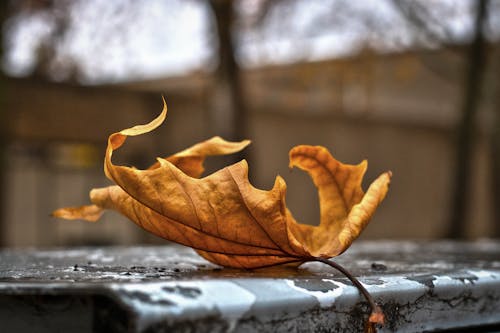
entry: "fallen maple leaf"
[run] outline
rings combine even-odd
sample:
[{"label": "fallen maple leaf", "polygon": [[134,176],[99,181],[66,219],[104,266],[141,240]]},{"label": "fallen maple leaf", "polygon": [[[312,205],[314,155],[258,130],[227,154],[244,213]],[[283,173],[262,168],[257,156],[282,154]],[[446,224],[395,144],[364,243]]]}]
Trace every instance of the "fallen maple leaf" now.
[{"label": "fallen maple leaf", "polygon": [[90,191],[90,197],[93,205],[58,209],[52,214],[60,218],[96,221],[101,216],[103,209],[115,209],[146,230],[166,239],[192,247],[207,260],[226,267],[255,268],[291,262],[301,263],[317,257],[326,258],[337,256],[346,250],[367,224],[378,205],[386,195],[391,175],[388,171],[371,184],[366,195],[361,188],[361,182],[367,167],[366,160],[358,165],[347,165],[335,160],[325,148],[320,146],[296,146],[290,152],[290,167],[296,166],[309,173],[319,191],[321,218],[319,227],[297,223],[285,204],[286,183],[279,175],[272,189],[265,191],[253,187],[248,180],[248,166],[245,159],[201,179],[205,156],[234,153],[246,147],[251,141],[231,142],[215,137],[164,159],[160,159],[146,171],[112,164],[112,152],[122,146],[128,136],[136,136],[152,131],[164,121],[168,110],[165,103],[162,113],[149,124],[132,127],[109,136],[104,165],[105,174],[118,185]]},{"label": "fallen maple leaf", "polygon": [[286,182],[277,175],[273,188],[268,191],[257,189],[249,183],[247,162],[243,160],[202,178],[204,159],[208,156],[234,153],[246,147],[250,141],[231,142],[215,137],[166,158],[158,158],[156,163],[145,170],[112,164],[112,153],[124,144],[127,137],[139,135],[149,132],[161,125],[167,114],[166,103],[159,116],[148,124],[132,127],[110,135],[105,156],[104,169],[106,176],[118,185],[91,190],[90,198],[94,205],[59,209],[54,212],[53,216],[68,219],[98,220],[104,209],[114,209],[126,216],[141,227],[161,237],[193,248],[206,259],[221,266],[252,269],[287,263],[299,264],[308,261],[333,257],[343,253],[359,235],[388,191],[391,176],[391,172],[384,173],[373,182],[365,194],[360,186],[367,167],[366,160],[358,165],[348,165],[335,160],[325,147],[317,146],[296,146],[289,152],[290,167],[297,167],[309,173],[319,191],[321,225],[314,226],[297,223],[285,205]]}]

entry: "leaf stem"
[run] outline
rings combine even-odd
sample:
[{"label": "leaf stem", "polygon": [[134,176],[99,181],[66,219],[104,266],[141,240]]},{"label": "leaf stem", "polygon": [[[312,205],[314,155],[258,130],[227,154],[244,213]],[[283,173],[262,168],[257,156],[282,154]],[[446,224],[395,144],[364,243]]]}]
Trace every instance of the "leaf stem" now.
[{"label": "leaf stem", "polygon": [[333,261],[324,258],[318,257],[314,257],[313,261],[317,261],[325,264],[339,271],[347,277],[356,287],[365,298],[369,304],[371,309],[371,313],[367,324],[384,324],[384,316],[382,310],[376,303],[374,299],[370,293],[366,289],[357,278],[352,275],[349,271],[339,264]]}]

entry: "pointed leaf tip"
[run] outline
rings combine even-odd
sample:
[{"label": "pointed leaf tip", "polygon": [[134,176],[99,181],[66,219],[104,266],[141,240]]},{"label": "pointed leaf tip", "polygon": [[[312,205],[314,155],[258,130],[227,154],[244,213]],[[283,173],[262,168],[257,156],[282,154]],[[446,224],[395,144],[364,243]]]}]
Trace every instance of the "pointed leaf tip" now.
[{"label": "pointed leaf tip", "polygon": [[103,213],[103,209],[95,205],[85,205],[87,206],[71,207],[61,208],[56,210],[52,212],[51,216],[56,218],[60,218],[70,220],[75,220],[79,219],[81,220],[85,220],[89,222],[96,222],[101,217]]},{"label": "pointed leaf tip", "polygon": [[164,105],[161,113],[154,119],[150,122],[146,124],[133,126],[133,127],[122,130],[119,133],[126,136],[135,136],[147,133],[155,129],[161,125],[164,121],[166,117],[168,109],[167,106],[165,99],[162,96]]}]

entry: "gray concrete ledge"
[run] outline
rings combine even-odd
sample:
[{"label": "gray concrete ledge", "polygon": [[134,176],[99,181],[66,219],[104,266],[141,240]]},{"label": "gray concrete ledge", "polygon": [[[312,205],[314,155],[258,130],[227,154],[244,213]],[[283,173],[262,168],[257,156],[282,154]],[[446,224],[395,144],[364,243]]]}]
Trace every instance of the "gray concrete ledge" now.
[{"label": "gray concrete ledge", "polygon": [[[253,271],[222,269],[203,260],[190,249],[177,246],[147,247],[129,247],[5,250],[0,252],[0,323],[5,332],[173,332],[361,332],[368,307],[353,285],[339,273],[320,263],[308,263],[297,269],[278,267]],[[393,241],[359,242],[336,260],[355,274],[384,309],[388,323],[380,332],[419,332],[426,331],[487,329],[491,331],[500,330],[500,241],[486,240],[472,243],[436,242],[397,242]]]}]

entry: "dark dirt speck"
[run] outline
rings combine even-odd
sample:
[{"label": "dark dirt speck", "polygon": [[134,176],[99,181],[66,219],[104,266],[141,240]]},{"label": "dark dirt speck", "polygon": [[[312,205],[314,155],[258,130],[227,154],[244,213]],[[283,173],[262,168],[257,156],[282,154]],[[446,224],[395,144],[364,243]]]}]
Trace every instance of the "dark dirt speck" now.
[{"label": "dark dirt speck", "polygon": [[192,298],[192,299],[196,298],[202,294],[201,290],[197,288],[183,287],[181,286],[169,287],[166,286],[161,288],[168,293],[172,293],[179,294],[187,298]]},{"label": "dark dirt speck", "polygon": [[386,265],[379,263],[374,262],[374,263],[371,264],[371,269],[372,271],[381,272],[386,271],[388,269]]}]

